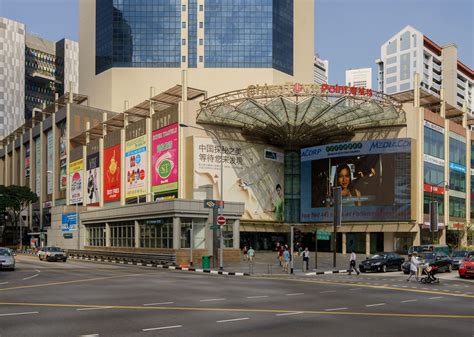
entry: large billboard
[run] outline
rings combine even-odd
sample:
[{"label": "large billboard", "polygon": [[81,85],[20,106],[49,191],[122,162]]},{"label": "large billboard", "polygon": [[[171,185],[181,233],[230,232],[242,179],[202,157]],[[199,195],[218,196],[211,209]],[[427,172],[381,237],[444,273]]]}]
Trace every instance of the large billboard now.
[{"label": "large billboard", "polygon": [[66,122],[64,121],[58,125],[59,131],[59,164],[60,162],[59,169],[59,190],[65,190],[67,186],[67,155],[66,132]]},{"label": "large billboard", "polygon": [[342,190],[343,222],[374,221],[406,221],[411,219],[411,139],[407,138],[393,139],[340,143],[301,149],[301,222],[333,222],[333,211],[332,188],[340,186]]},{"label": "large billboard", "polygon": [[242,218],[247,220],[284,221],[284,213],[283,197],[284,189],[283,181],[284,173],[283,154],[278,149],[263,145],[237,141],[222,140],[222,148],[212,139],[208,138],[194,137],[194,161],[193,188],[196,189],[203,185],[213,185],[213,199],[220,199],[221,183],[220,177],[221,159],[221,150],[224,172],[223,195],[225,201],[244,202],[245,210]]},{"label": "large billboard", "polygon": [[39,198],[40,196],[41,198],[41,170],[42,172],[41,163],[41,138],[39,137],[35,139],[35,192]]},{"label": "large billboard", "polygon": [[125,145],[125,168],[127,176],[126,177],[126,198],[133,198],[142,195],[146,195],[147,191],[146,189],[147,185],[147,158],[146,135],[144,135],[127,141]]},{"label": "large billboard", "polygon": [[164,192],[177,191],[178,187],[178,124],[173,124],[152,132],[152,192]]},{"label": "large billboard", "polygon": [[121,197],[121,155],[121,148],[120,144],[104,149],[104,202],[119,201]]},{"label": "large billboard", "polygon": [[70,170],[70,204],[78,204],[83,202],[83,179],[84,169],[83,158],[70,163],[69,172]]},{"label": "large billboard", "polygon": [[46,164],[47,170],[46,178],[47,186],[47,194],[50,195],[53,193],[53,140],[53,132],[54,131],[50,130],[47,133],[47,166]]},{"label": "large billboard", "polygon": [[86,164],[87,168],[87,174],[86,178],[87,184],[87,205],[92,206],[98,206],[100,201],[100,186],[99,182],[100,176],[100,172],[99,153],[97,152],[91,154],[87,156],[87,160]]}]

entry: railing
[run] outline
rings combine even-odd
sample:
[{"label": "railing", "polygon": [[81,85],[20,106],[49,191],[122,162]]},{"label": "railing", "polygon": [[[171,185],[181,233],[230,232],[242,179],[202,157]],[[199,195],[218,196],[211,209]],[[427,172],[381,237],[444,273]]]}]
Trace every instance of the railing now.
[{"label": "railing", "polygon": [[69,249],[67,252],[69,257],[83,258],[87,259],[112,261],[121,262],[142,263],[158,265],[162,264],[167,265],[176,265],[176,254],[172,253],[144,253],[122,252],[97,251],[85,250],[73,250]]}]

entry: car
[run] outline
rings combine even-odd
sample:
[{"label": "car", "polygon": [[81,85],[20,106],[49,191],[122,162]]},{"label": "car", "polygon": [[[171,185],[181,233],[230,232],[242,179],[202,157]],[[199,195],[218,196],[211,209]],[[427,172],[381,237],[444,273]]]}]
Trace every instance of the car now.
[{"label": "car", "polygon": [[39,258],[39,260],[54,261],[61,261],[66,262],[67,258],[67,255],[64,250],[58,247],[44,247],[39,250],[37,254]]},{"label": "car", "polygon": [[460,265],[464,260],[466,258],[472,253],[472,255],[474,255],[474,251],[464,250],[456,250],[458,251],[454,251],[451,257],[452,257],[453,261],[453,269],[458,269]]},{"label": "car", "polygon": [[0,247],[0,269],[4,269],[15,270],[15,254],[11,249],[3,247]]},{"label": "car", "polygon": [[[417,258],[422,265],[436,266],[438,268],[438,272],[444,271],[448,272],[452,272],[452,265],[453,263],[451,257],[443,252],[431,253],[433,252],[419,252]],[[405,274],[409,274],[410,270],[410,261],[408,260],[402,264],[402,269]]]},{"label": "car", "polygon": [[404,260],[399,254],[390,252],[382,252],[376,254],[369,258],[359,264],[359,268],[360,272],[374,271],[378,271],[385,272],[389,270],[401,270],[401,266]]},{"label": "car", "polygon": [[474,254],[466,258],[465,258],[461,264],[460,264],[458,272],[460,277],[462,278],[469,277],[474,277]]},{"label": "car", "polygon": [[430,244],[425,245],[411,246],[408,251],[408,255],[410,255],[414,252],[420,253],[423,252],[435,252],[433,253],[443,252],[447,255],[451,255],[451,248],[447,245],[442,245],[438,244],[436,245]]}]

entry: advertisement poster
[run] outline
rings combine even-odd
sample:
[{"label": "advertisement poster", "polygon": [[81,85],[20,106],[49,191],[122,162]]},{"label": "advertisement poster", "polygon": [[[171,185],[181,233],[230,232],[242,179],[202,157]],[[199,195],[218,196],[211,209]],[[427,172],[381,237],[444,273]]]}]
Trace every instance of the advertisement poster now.
[{"label": "advertisement poster", "polygon": [[117,145],[104,149],[104,202],[119,201],[121,197],[121,190],[120,192],[121,184],[121,150],[120,145]]},{"label": "advertisement poster", "polygon": [[30,177],[30,163],[31,159],[30,150],[30,145],[29,143],[25,145],[25,177],[28,178]]},{"label": "advertisement poster", "polygon": [[83,159],[81,159],[70,163],[69,169],[70,171],[70,204],[78,204],[83,202],[83,177],[84,171],[83,173],[84,168]]},{"label": "advertisement poster", "polygon": [[100,174],[99,170],[100,168],[99,157],[99,153],[97,152],[87,156],[87,164],[86,162],[87,170],[87,177],[86,175],[87,183],[87,198],[86,203],[90,206],[98,206],[100,201],[100,183],[99,185]]},{"label": "advertisement poster", "polygon": [[40,137],[37,137],[35,141],[35,191],[38,197],[42,196],[41,195],[41,146]]},{"label": "advertisement poster", "polygon": [[66,122],[62,122],[59,126],[59,164],[60,162],[59,171],[59,188],[61,191],[66,189],[67,181],[67,165],[66,142]]},{"label": "advertisement poster", "polygon": [[342,221],[405,221],[410,220],[411,214],[411,138],[351,142],[312,147],[301,150],[301,222],[333,222],[333,203],[332,192],[334,187],[342,187]]},{"label": "advertisement poster", "polygon": [[53,191],[53,133],[50,129],[47,133],[47,166],[46,164],[47,170],[46,178],[47,182],[47,195],[51,195]]},{"label": "advertisement poster", "polygon": [[77,213],[64,213],[66,214],[62,214],[62,220],[61,227],[62,233],[70,233],[78,230],[77,225]]},{"label": "advertisement poster", "polygon": [[164,192],[173,191],[178,189],[178,124],[174,124],[160,129],[153,132],[152,137],[152,192]]},{"label": "advertisement poster", "polygon": [[67,159],[65,158],[61,159],[60,160],[59,175],[60,179],[59,184],[60,190],[65,190],[67,185]]},{"label": "advertisement poster", "polygon": [[284,221],[284,187],[283,183],[284,171],[283,162],[266,159],[265,155],[269,150],[281,154],[281,149],[271,148],[259,144],[222,140],[222,150],[215,140],[208,138],[194,137],[194,161],[193,188],[197,189],[200,185],[213,184],[214,199],[219,199],[221,194],[221,181],[220,177],[221,159],[221,149],[224,172],[223,196],[225,201],[245,202],[245,209],[242,219],[251,220],[262,220],[279,222]]},{"label": "advertisement poster", "polygon": [[147,162],[146,135],[144,135],[126,142],[125,156],[126,184],[126,198],[131,198],[146,194],[147,174],[146,172]]},{"label": "advertisement poster", "polygon": [[59,158],[62,159],[66,157],[66,122],[63,122],[59,124]]}]

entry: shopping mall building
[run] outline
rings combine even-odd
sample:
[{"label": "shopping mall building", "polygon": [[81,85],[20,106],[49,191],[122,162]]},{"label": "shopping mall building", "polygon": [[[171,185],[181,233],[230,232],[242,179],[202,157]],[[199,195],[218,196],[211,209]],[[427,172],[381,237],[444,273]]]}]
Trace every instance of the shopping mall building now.
[{"label": "shopping mall building", "polygon": [[[262,1],[255,9],[229,5],[232,1],[180,1],[173,5],[156,5],[156,10],[167,24],[166,33],[145,37],[152,31],[142,28],[153,22],[145,13],[155,10],[155,5],[125,5],[125,1],[81,2],[80,94],[66,94],[48,106],[4,140],[0,155],[0,184],[27,185],[41,197],[24,216],[32,237],[45,231],[47,243],[67,248],[100,250],[166,252],[175,254],[178,262],[187,262],[191,243],[196,256],[212,254],[216,231],[212,230],[213,212],[203,200],[223,198],[225,259],[235,258],[244,243],[259,249],[272,249],[276,241],[289,242],[290,227],[297,228],[296,237],[304,246],[315,247],[315,230],[319,230],[318,249],[330,251],[333,213],[332,187],[341,186],[343,190],[342,226],[338,229],[336,249],[344,253],[351,249],[368,254],[375,251],[405,251],[411,244],[431,242],[432,236],[429,230],[429,203],[439,201],[439,221],[435,241],[442,243],[461,244],[472,243],[470,190],[471,186],[471,98],[466,97],[461,107],[447,99],[445,93],[459,85],[456,74],[464,75],[472,91],[473,71],[458,61],[442,57],[443,49],[430,41],[439,50],[443,77],[440,94],[433,93],[421,85],[421,72],[409,77],[410,88],[390,96],[374,90],[334,84],[320,85],[312,83],[314,20],[312,2]],[[167,43],[167,48],[152,49]]]}]

